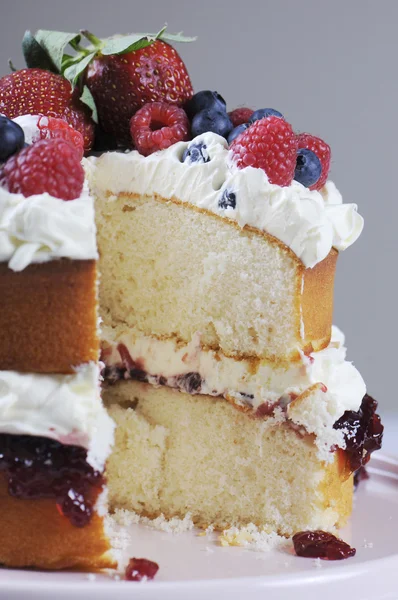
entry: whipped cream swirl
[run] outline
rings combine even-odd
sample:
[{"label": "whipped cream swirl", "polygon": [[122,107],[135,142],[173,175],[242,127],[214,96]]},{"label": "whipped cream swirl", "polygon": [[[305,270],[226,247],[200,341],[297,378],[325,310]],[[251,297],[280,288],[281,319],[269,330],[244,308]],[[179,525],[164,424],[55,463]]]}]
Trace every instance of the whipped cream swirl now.
[{"label": "whipped cream swirl", "polygon": [[113,441],[114,424],[102,404],[100,396],[99,375],[99,365],[92,363],[79,366],[74,375],[55,375],[24,373],[12,371],[0,371],[0,433],[22,434],[47,437],[68,445],[77,445],[88,449],[87,461],[96,469],[102,470],[110,452]]},{"label": "whipped cream swirl", "polygon": [[[240,169],[236,167],[225,139],[213,133],[206,133],[189,142],[180,142],[163,151],[144,157],[136,151],[125,153],[105,153],[100,158],[92,157],[85,162],[90,185],[95,194],[117,195],[123,192],[150,196],[155,195],[188,203],[239,223],[242,228],[246,225],[254,227],[279,239],[295,253],[306,267],[313,267],[327,256],[331,249],[344,250],[357,239],[363,229],[363,218],[359,215],[355,204],[343,204],[341,195],[331,181],[320,192],[312,191],[294,180],[290,186],[282,187],[270,183],[265,172],[261,169],[250,167]],[[203,161],[193,163],[189,156],[183,160],[184,151],[194,145],[200,146]]]}]

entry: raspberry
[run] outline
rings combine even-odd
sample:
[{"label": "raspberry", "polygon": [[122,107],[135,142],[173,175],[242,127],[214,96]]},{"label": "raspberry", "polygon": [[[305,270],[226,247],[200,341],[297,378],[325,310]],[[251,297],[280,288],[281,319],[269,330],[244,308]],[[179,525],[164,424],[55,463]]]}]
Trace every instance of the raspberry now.
[{"label": "raspberry", "polygon": [[270,183],[282,186],[290,185],[293,179],[296,165],[297,139],[290,124],[275,115],[254,122],[247,130],[242,133],[232,142],[230,147],[234,160],[239,168],[250,166],[263,169],[267,175]]},{"label": "raspberry", "polygon": [[40,139],[48,139],[61,138],[75,146],[79,154],[79,158],[83,158],[84,150],[84,139],[81,133],[71,127],[67,122],[62,119],[43,116],[39,118],[37,125],[40,132]]},{"label": "raspberry", "polygon": [[52,196],[65,200],[72,200],[79,197],[83,187],[84,173],[77,150],[68,142],[62,139],[57,138],[49,140],[45,139],[25,148],[17,154],[12,156],[5,164],[0,172],[0,184],[7,188],[12,193],[21,193],[26,197],[47,192]]},{"label": "raspberry", "polygon": [[189,139],[189,122],[186,114],[184,110],[174,105],[160,102],[153,102],[145,105],[130,119],[130,132],[136,148],[139,152],[145,156],[149,155],[156,151],[165,149],[179,141],[184,141]]},{"label": "raspberry", "polygon": [[231,120],[233,124],[234,128],[242,124],[247,123],[249,119],[252,115],[254,111],[251,108],[241,107],[234,110],[228,113],[228,115]]},{"label": "raspberry", "polygon": [[326,183],[330,167],[331,155],[331,151],[330,146],[321,139],[308,133],[302,133],[297,136],[298,146],[299,149],[307,149],[312,151],[320,160],[322,169],[320,177],[316,183],[309,188],[311,190],[320,190]]}]

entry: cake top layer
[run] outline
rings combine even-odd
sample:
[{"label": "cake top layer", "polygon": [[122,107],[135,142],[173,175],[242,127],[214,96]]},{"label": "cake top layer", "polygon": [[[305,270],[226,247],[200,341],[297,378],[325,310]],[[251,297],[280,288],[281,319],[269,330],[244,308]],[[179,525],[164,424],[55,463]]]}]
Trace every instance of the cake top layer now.
[{"label": "cake top layer", "polygon": [[278,238],[296,254],[306,267],[312,267],[324,259],[333,247],[342,251],[358,239],[363,227],[363,218],[359,215],[355,204],[343,204],[341,195],[332,181],[328,181],[320,191],[312,191],[294,179],[289,186],[279,186],[270,182],[264,170],[252,167],[238,168],[232,158],[226,140],[217,134],[209,132],[201,135],[188,142],[179,142],[166,149],[145,157],[136,151],[125,153],[112,152],[88,159],[86,166],[93,192],[114,195],[121,194],[158,195],[166,199],[173,199],[190,204],[236,222],[242,227],[248,225]]}]

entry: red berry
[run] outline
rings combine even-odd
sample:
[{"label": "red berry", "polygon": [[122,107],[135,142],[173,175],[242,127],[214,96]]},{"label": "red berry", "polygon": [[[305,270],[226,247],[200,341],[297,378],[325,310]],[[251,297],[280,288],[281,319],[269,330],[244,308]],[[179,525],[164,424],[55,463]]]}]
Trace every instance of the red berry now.
[{"label": "red berry", "polygon": [[297,556],[309,558],[319,558],[325,560],[340,560],[354,556],[356,552],[355,548],[350,547],[347,543],[328,532],[319,530],[315,531],[304,531],[296,533],[292,538],[295,551]]},{"label": "red berry", "polygon": [[256,121],[245,131],[240,134],[230,145],[234,160],[239,168],[250,166],[263,169],[267,175],[270,183],[282,186],[290,185],[293,179],[296,165],[297,139],[290,124],[275,115]]},{"label": "red berry", "polygon": [[184,110],[174,105],[160,102],[148,103],[143,107],[131,118],[130,125],[130,130],[133,141],[137,150],[145,156],[149,155],[156,151],[165,149],[179,141],[184,141],[189,139],[189,122],[186,114]]},{"label": "red berry", "polygon": [[63,77],[45,70],[34,68],[36,69],[23,69],[0,78],[0,113],[12,119],[26,114],[50,116],[63,119],[83,135],[85,150],[90,150],[94,139],[94,124],[89,115],[89,111],[79,99],[79,90],[72,91],[71,84]]},{"label": "red berry", "polygon": [[299,149],[305,148],[314,152],[321,162],[322,170],[321,175],[317,182],[312,187],[311,185],[310,190],[320,190],[326,183],[330,167],[331,155],[331,151],[330,146],[321,139],[307,133],[302,133],[297,136],[298,146]]},{"label": "red berry", "polygon": [[84,178],[84,171],[80,161],[80,157],[74,146],[61,138],[45,139],[25,148],[10,158],[5,164],[0,172],[0,184],[7,188],[12,193],[21,193],[26,197],[47,192],[52,196],[65,200],[72,200],[79,197],[83,188]]},{"label": "red berry", "polygon": [[242,124],[246,124],[254,111],[251,108],[241,107],[234,110],[228,113],[228,115],[231,120],[233,124],[234,128]]},{"label": "red berry", "polygon": [[86,78],[86,82],[95,100],[98,111],[100,123],[104,131],[115,136],[118,142],[127,144],[131,141],[129,133],[129,121],[139,108],[150,102],[164,102],[180,106],[190,99],[193,93],[192,85],[186,68],[182,60],[174,48],[161,40],[157,40],[147,47],[119,55],[99,56],[89,65]]},{"label": "red berry", "polygon": [[38,120],[37,126],[40,132],[40,139],[48,139],[61,138],[75,146],[79,154],[80,158],[82,158],[84,153],[84,140],[81,133],[72,128],[67,122],[62,119],[42,116]]},{"label": "red berry", "polygon": [[125,576],[126,580],[131,581],[141,581],[145,579],[149,580],[154,578],[159,568],[158,564],[154,562],[147,559],[141,558],[131,558],[125,571]]}]

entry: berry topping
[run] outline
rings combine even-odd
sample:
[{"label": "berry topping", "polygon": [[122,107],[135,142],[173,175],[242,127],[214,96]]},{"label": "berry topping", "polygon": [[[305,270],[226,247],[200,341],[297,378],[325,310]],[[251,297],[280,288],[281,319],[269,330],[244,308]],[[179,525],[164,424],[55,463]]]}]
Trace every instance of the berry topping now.
[{"label": "berry topping", "polygon": [[191,99],[187,102],[184,107],[188,117],[192,120],[195,115],[201,111],[206,109],[217,110],[221,112],[226,112],[226,103],[222,96],[218,92],[214,91],[207,90],[203,90],[193,95]]},{"label": "berry topping", "polygon": [[292,182],[296,165],[297,139],[290,124],[275,115],[256,121],[245,131],[238,136],[231,144],[232,155],[238,167],[242,168],[250,166],[263,169],[267,175],[270,183],[282,186],[287,186]]},{"label": "berry topping", "polygon": [[189,122],[184,110],[174,105],[161,102],[154,102],[146,105],[139,110],[131,119],[130,126],[130,130],[133,141],[137,150],[146,157],[156,151],[165,149],[177,142],[189,139]]},{"label": "berry topping", "polygon": [[152,580],[158,572],[159,568],[158,564],[154,562],[147,559],[141,558],[131,558],[126,568],[125,573],[125,579],[129,581],[138,581]]},{"label": "berry topping", "polygon": [[234,209],[236,208],[236,194],[233,192],[227,189],[225,189],[218,203],[219,207],[223,209],[231,208]]},{"label": "berry topping", "polygon": [[21,127],[5,116],[0,116],[0,162],[6,161],[11,156],[23,148],[25,141],[24,133]]},{"label": "berry topping", "polygon": [[251,123],[253,123],[258,120],[269,117],[270,116],[275,116],[283,119],[284,118],[282,114],[278,111],[274,109],[270,108],[265,108],[263,109],[259,109],[253,112],[249,119],[247,120]]},{"label": "berry topping", "polygon": [[45,498],[54,498],[59,513],[67,518],[75,527],[82,527],[88,524],[91,519],[96,498],[101,491],[104,481],[100,473],[96,471],[86,461],[87,451],[77,446],[63,445],[56,441],[46,438],[27,435],[0,434],[0,471],[6,472],[9,495],[22,499]]},{"label": "berry topping", "polygon": [[218,109],[219,108],[208,108],[200,111],[194,116],[191,125],[191,131],[193,138],[206,132],[213,132],[223,137],[227,138],[233,127],[232,123],[226,112]]},{"label": "berry topping", "polygon": [[356,471],[366,464],[370,460],[371,453],[381,448],[384,428],[382,424],[379,416],[376,412],[379,403],[366,393],[358,411],[346,411],[338,421],[334,425],[334,429],[341,429],[345,435],[346,446],[344,452],[345,465],[344,465],[347,475]]},{"label": "berry topping", "polygon": [[295,534],[292,538],[295,552],[297,556],[309,558],[319,558],[323,560],[342,560],[356,555],[356,549],[349,546],[346,542],[327,532],[318,530],[316,531],[303,531]]},{"label": "berry topping", "polygon": [[322,171],[321,162],[315,153],[307,149],[299,149],[297,153],[296,169],[295,170],[294,179],[303,185],[309,188],[314,185],[318,181]]},{"label": "berry topping", "polygon": [[242,107],[234,110],[228,113],[228,117],[229,116],[233,124],[234,128],[238,127],[238,126],[248,122],[254,111],[251,108]]},{"label": "berry topping", "polygon": [[190,163],[206,163],[210,161],[210,158],[207,150],[207,146],[202,143],[191,143],[185,150],[183,154],[182,161]]},{"label": "berry topping", "polygon": [[0,112],[12,119],[26,114],[52,116],[63,119],[83,135],[85,148],[87,151],[91,148],[94,137],[94,125],[89,115],[89,111],[78,97],[79,90],[72,91],[72,87],[68,80],[60,75],[45,70],[33,68],[20,70],[0,78]]},{"label": "berry topping", "polygon": [[52,196],[65,200],[72,200],[79,197],[83,188],[84,172],[80,162],[80,157],[75,148],[68,142],[62,139],[57,138],[49,140],[42,140],[22,150],[7,161],[0,172],[0,184],[7,188],[11,193],[21,193],[26,197],[47,192]]},{"label": "berry topping", "polygon": [[304,149],[311,150],[318,158],[320,160],[322,172],[317,182],[309,186],[311,190],[320,190],[326,183],[330,167],[331,154],[331,150],[328,144],[327,144],[321,139],[306,133],[302,133],[297,136],[298,146],[299,150]]},{"label": "berry topping", "polygon": [[192,95],[193,91],[191,82],[186,68],[178,53],[172,46],[161,40],[157,40],[143,48],[117,54],[105,55],[99,54],[89,66],[85,81],[94,98],[98,112],[100,123],[105,132],[113,134],[120,143],[130,143],[129,123],[132,116],[142,107],[148,103],[158,102],[182,106]]},{"label": "berry topping", "polygon": [[61,119],[50,117],[45,117],[43,116],[39,118],[37,125],[40,133],[40,139],[48,139],[61,138],[75,146],[81,159],[84,153],[84,141],[83,136],[65,121]]},{"label": "berry topping", "polygon": [[232,130],[228,136],[227,140],[229,144],[231,144],[233,140],[237,138],[242,132],[246,131],[250,125],[249,123],[245,123],[239,125]]}]

